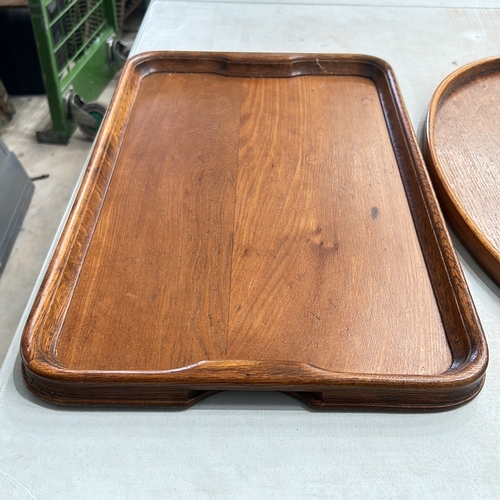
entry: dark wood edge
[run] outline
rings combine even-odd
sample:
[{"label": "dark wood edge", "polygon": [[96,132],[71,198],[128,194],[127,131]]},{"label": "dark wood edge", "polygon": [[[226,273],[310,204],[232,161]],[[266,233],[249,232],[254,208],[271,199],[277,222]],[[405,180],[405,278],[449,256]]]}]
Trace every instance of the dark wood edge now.
[{"label": "dark wood edge", "polygon": [[140,382],[127,382],[113,381],[101,376],[102,381],[93,381],[82,386],[71,381],[64,381],[55,387],[51,381],[30,372],[23,366],[23,378],[28,388],[38,396],[53,403],[68,406],[101,406],[118,405],[123,407],[144,406],[153,406],[173,408],[189,407],[202,399],[222,390],[279,391],[288,393],[304,402],[314,409],[361,409],[365,408],[374,409],[421,411],[450,409],[467,403],[479,393],[484,383],[484,377],[471,381],[467,386],[437,383],[433,384],[402,384],[396,379],[392,385],[379,376],[371,379],[368,376],[365,384],[352,384],[347,376],[333,384],[320,386],[306,385],[298,380],[296,386],[285,387],[281,385],[262,385],[258,386],[245,382],[218,387],[216,383],[212,384],[205,380],[195,386],[189,383],[177,384],[170,384],[161,379],[155,380],[146,377]]},{"label": "dark wood edge", "polygon": [[297,398],[315,410],[350,409],[362,409],[396,411],[440,411],[453,409],[469,402],[476,397],[481,390],[485,381],[484,376],[471,386],[466,395],[460,388],[430,388],[425,391],[425,402],[421,402],[413,389],[406,390],[402,388],[395,389],[391,388],[382,388],[368,391],[355,388],[343,389],[320,392],[289,392],[289,394]]},{"label": "dark wood edge", "polygon": [[135,70],[145,76],[159,72],[186,72],[186,65],[189,65],[189,73],[210,73],[233,77],[280,78],[310,75],[348,75],[361,76],[370,78],[374,67],[387,71],[391,71],[390,67],[385,61],[371,56],[344,54],[279,54],[227,53],[185,52],[147,52],[130,59],[128,63],[135,66]]},{"label": "dark wood edge", "polygon": [[488,274],[500,285],[500,253],[483,234],[480,229],[469,216],[459,199],[455,195],[449,183],[439,160],[439,156],[436,150],[434,137],[436,117],[443,102],[453,91],[475,78],[494,72],[500,71],[500,57],[491,57],[467,65],[457,70],[444,79],[433,94],[428,111],[423,139],[423,151],[435,189],[444,212],[462,242]]},{"label": "dark wood edge", "polygon": [[[462,402],[469,398],[483,378],[487,363],[487,346],[464,279],[431,187],[412,128],[391,68],[382,60],[369,56],[316,54],[312,55],[176,53],[154,52],[138,55],[127,62],[95,146],[85,176],[24,330],[21,346],[25,380],[30,389],[45,387],[43,397],[54,400],[57,394],[68,399],[75,393],[75,382],[82,384],[89,404],[93,390],[102,391],[104,383],[111,383],[118,395],[123,385],[144,384],[150,394],[155,383],[162,383],[162,395],[169,384],[179,389],[187,381],[199,390],[246,389],[251,385],[254,389],[322,392],[338,385],[374,392],[390,387],[397,391],[409,389],[415,399],[436,385],[447,392],[458,390]],[[154,373],[114,372],[83,372],[67,370],[58,361],[53,349],[88,249],[113,172],[121,142],[127,126],[129,108],[124,109],[117,103],[130,102],[132,107],[141,79],[159,71],[185,71],[186,62],[190,62],[189,72],[210,72],[230,76],[287,77],[312,74],[353,75],[371,78],[377,86],[419,238],[455,362],[448,372],[433,376],[393,376],[365,374],[342,374],[329,372],[301,363],[233,362],[203,362],[187,368]],[[55,334],[39,339],[41,329],[50,330]],[[63,301],[56,293],[63,290]]]},{"label": "dark wood edge", "polygon": [[162,385],[153,386],[149,384],[132,386],[136,390],[130,391],[129,386],[118,386],[111,384],[99,385],[90,389],[86,388],[80,391],[71,384],[61,390],[59,386],[55,392],[52,385],[44,383],[44,380],[32,375],[22,365],[23,380],[28,389],[40,398],[62,406],[114,406],[118,405],[123,407],[148,406],[174,408],[188,408],[205,398],[220,391],[210,390],[194,390],[190,389],[182,390],[175,387],[169,388]]}]

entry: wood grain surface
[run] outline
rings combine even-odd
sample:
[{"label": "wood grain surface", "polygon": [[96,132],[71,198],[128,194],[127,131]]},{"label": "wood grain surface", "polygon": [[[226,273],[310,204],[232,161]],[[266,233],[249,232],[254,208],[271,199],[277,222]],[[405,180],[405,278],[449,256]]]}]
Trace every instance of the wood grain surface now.
[{"label": "wood grain surface", "polygon": [[426,153],[434,182],[445,212],[457,233],[464,243],[491,276],[500,283],[500,84],[500,58],[490,58],[459,69],[443,82],[434,95],[429,112]]},{"label": "wood grain surface", "polygon": [[427,179],[391,70],[381,61],[363,57],[229,56],[155,54],[134,59],[125,70],[71,216],[28,323],[22,342],[25,380],[33,391],[58,403],[189,405],[213,390],[242,388],[290,391],[316,408],[351,406],[415,408],[440,408],[463,403],[480,390],[487,361],[486,344]]}]

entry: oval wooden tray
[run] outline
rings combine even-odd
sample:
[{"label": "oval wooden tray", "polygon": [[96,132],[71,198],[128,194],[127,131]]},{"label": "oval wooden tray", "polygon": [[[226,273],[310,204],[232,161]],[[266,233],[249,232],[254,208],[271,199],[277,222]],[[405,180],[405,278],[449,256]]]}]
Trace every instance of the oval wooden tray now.
[{"label": "oval wooden tray", "polygon": [[354,407],[412,409],[450,408],[476,396],[483,383],[488,350],[457,260],[436,202],[391,68],[381,60],[365,56],[149,53],[128,61],[97,141],[86,175],[26,326],[22,342],[23,373],[28,387],[43,398],[62,404],[101,404],[187,406],[217,390],[232,389],[286,391],[317,408]]},{"label": "oval wooden tray", "polygon": [[424,145],[424,153],[437,194],[444,212],[460,239],[485,270],[500,284],[500,57],[495,57],[475,62],[457,70],[444,80],[435,91],[428,113]]}]

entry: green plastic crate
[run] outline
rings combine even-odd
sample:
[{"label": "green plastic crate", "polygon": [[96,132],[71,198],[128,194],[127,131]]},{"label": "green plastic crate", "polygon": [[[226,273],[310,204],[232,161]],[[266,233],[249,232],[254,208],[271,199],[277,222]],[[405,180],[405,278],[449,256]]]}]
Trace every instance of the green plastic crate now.
[{"label": "green plastic crate", "polygon": [[[117,67],[111,60],[110,44],[118,32],[116,10],[114,0],[29,0],[30,11],[42,69],[52,122],[51,128],[37,133],[39,142],[67,143],[78,125],[78,119],[72,116],[70,101],[72,96],[77,96],[76,102],[80,105],[97,99],[117,71]],[[94,111],[89,114],[97,119],[97,127],[88,127],[95,132],[102,118],[102,113]]]}]

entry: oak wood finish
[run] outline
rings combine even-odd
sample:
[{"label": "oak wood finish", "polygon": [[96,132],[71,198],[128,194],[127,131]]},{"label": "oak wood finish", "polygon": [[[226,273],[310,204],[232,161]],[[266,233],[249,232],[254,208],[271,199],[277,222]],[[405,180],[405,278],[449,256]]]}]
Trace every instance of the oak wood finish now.
[{"label": "oak wood finish", "polygon": [[315,408],[354,407],[414,409],[449,408],[468,401],[482,388],[487,361],[487,347],[464,280],[426,174],[392,71],[384,61],[364,56],[157,53],[139,55],[127,63],[95,147],[88,170],[25,329],[22,342],[23,372],[27,387],[44,398],[62,404],[102,404],[187,406],[220,389],[275,390],[290,392]]},{"label": "oak wood finish", "polygon": [[495,57],[475,62],[457,70],[442,82],[433,96],[428,114],[425,138],[425,154],[435,188],[444,212],[457,234],[472,254],[496,282],[500,284],[500,83],[500,58]]}]

